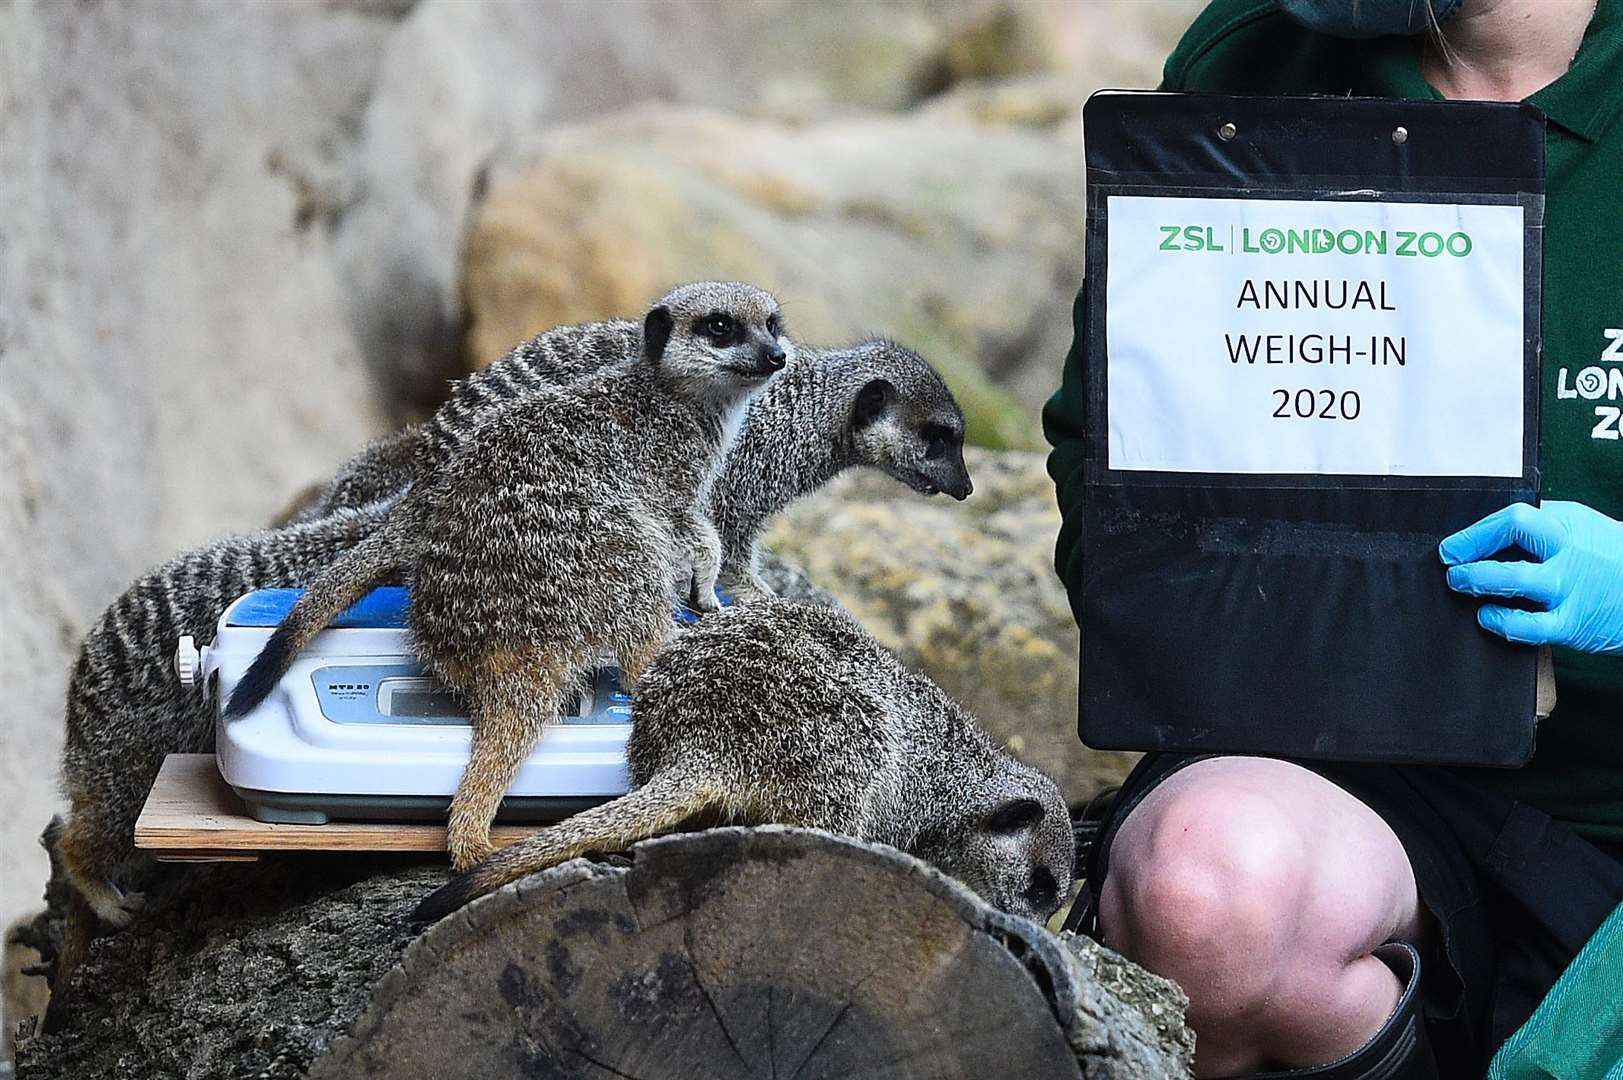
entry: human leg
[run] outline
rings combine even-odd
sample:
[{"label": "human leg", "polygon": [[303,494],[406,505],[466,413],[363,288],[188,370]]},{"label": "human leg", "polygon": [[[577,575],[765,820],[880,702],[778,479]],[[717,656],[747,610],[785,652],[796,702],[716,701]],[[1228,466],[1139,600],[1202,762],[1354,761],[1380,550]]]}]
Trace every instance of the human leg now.
[{"label": "human leg", "polygon": [[1380,816],[1342,788],[1302,766],[1272,759],[1235,757],[1197,760],[1169,776],[1134,805],[1116,827],[1108,869],[1099,890],[1101,932],[1106,944],[1180,983],[1191,997],[1189,1020],[1197,1035],[1197,1073],[1202,1076],[1229,1075],[1268,1068],[1314,1066],[1344,1058],[1366,1044],[1392,1014],[1403,988],[1398,972],[1373,953],[1386,940],[1421,941],[1424,927],[1417,882],[1402,843]]}]

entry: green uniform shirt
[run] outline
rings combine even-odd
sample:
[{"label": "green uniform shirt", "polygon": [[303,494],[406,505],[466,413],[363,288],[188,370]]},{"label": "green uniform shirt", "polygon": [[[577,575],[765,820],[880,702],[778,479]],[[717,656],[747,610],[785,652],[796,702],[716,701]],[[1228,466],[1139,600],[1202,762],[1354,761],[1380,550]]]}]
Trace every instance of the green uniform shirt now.
[{"label": "green uniform shirt", "polygon": [[[1527,100],[1548,114],[1541,423],[1542,497],[1581,502],[1623,520],[1623,393],[1611,397],[1610,368],[1623,365],[1623,96],[1623,0],[1600,0],[1579,52],[1568,74]],[[1412,39],[1345,40],[1307,31],[1279,12],[1276,0],[1215,0],[1194,22],[1165,64],[1165,89],[1266,95],[1327,94],[1436,99],[1441,96],[1420,76]],[[1521,770],[1469,770],[1480,782],[1538,807],[1592,837],[1623,842],[1623,658],[1596,657],[1556,650],[1558,711],[1540,725],[1535,759]],[[1056,551],[1056,567],[1075,601],[1080,595],[1080,530],[1085,389],[1081,364],[1083,304],[1079,293],[1073,314],[1077,332],[1059,388],[1043,410],[1044,432],[1054,448],[1049,461],[1064,519]],[[1582,396],[1595,382],[1578,376],[1587,368],[1598,367],[1603,388],[1597,398]]]}]

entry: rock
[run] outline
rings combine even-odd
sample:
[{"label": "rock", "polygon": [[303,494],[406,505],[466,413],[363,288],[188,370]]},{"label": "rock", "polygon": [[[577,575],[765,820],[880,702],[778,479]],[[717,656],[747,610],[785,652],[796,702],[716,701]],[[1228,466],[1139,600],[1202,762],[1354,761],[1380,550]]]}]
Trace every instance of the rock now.
[{"label": "rock", "polygon": [[1076,144],[1080,141],[1079,102],[1085,101],[1092,88],[1090,81],[1068,73],[1048,73],[1022,78],[965,85],[920,106],[919,115],[944,122],[985,127],[1021,127],[1047,131],[1056,139]]},{"label": "rock", "polygon": [[372,986],[397,960],[418,931],[405,920],[413,905],[445,878],[443,866],[415,864],[384,856],[303,854],[266,856],[261,862],[172,871],[164,888],[148,894],[149,907],[128,930],[98,939],[73,986],[68,1028],[20,1043],[17,1054],[18,1073],[23,1077],[108,1078],[252,1077],[275,1080],[302,1076],[312,1060],[367,1004]]},{"label": "rock", "polygon": [[1177,983],[1151,973],[1091,939],[1065,931],[1057,938],[1071,959],[1084,1001],[1077,1015],[1098,1018],[1092,1023],[1077,1023],[1068,1033],[1071,1047],[1081,1061],[1093,1053],[1119,1063],[1121,1075],[1136,1077],[1182,1077],[1191,1075],[1196,1038],[1183,1021],[1189,1000]]},{"label": "rock", "polygon": [[1052,567],[1052,548],[1060,521],[1042,454],[978,451],[965,453],[976,491],[965,503],[918,496],[878,473],[853,470],[821,492],[789,508],[771,527],[767,539],[777,553],[833,596],[906,664],[923,671],[974,712],[988,731],[1021,759],[1053,775],[1072,802],[1082,801],[1120,780],[1139,755],[1088,750],[1076,736],[1078,636],[1064,590]]},{"label": "rock", "polygon": [[1051,46],[1031,17],[1031,5],[1002,4],[972,14],[955,26],[919,78],[918,87],[921,97],[937,94],[966,80],[996,80],[1028,75],[1046,68],[1052,60]]},{"label": "rock", "polygon": [[64,685],[79,639],[91,620],[145,568],[217,534],[256,527],[293,488],[325,474],[384,423],[356,348],[320,222],[332,179],[358,122],[389,20],[318,4],[65,4],[0,2],[0,443],[0,668],[6,672],[7,718],[0,734],[0,783],[9,809],[0,818],[0,924],[37,898],[46,867],[31,834],[56,806]]},{"label": "rock", "polygon": [[[362,142],[344,175],[335,238],[358,338],[397,409],[426,408],[438,401],[453,362],[467,308],[458,265],[472,210],[482,199],[488,175],[534,134],[643,101],[680,103],[798,124],[813,123],[859,110],[899,110],[945,87],[1054,69],[1081,78],[1067,109],[1073,120],[1086,92],[1101,85],[1154,86],[1165,54],[1200,6],[1200,0],[1165,0],[1152,4],[1077,5],[1069,0],[1016,0],[991,6],[977,0],[836,1],[808,5],[786,0],[682,0],[618,6],[611,20],[594,7],[563,0],[425,0],[415,5],[378,0],[381,10],[404,19],[389,40],[360,129]],[[1078,153],[1067,180],[1079,198],[1082,172]],[[487,361],[521,339],[513,338],[474,356]],[[1080,218],[1063,220],[1079,253]],[[1047,384],[1039,379],[1021,393],[1028,401]],[[1053,283],[1033,274],[1033,292],[1042,293]]]},{"label": "rock", "polygon": [[791,329],[801,340],[830,344],[881,331],[917,349],[941,369],[965,408],[972,440],[982,445],[1033,448],[1040,444],[1036,410],[1055,383],[1070,333],[1070,309],[1081,271],[1082,169],[1078,142],[1043,130],[943,122],[912,115],[853,118],[797,127],[692,109],[647,107],[547,134],[492,168],[490,194],[473,221],[466,246],[464,278],[469,307],[468,359],[483,364],[543,328],[641,309],[675,280],[730,276],[763,284],[784,299]]},{"label": "rock", "polygon": [[[598,6],[563,0],[422,0],[388,42],[362,126],[362,141],[346,178],[349,208],[336,225],[337,250],[361,344],[398,407],[424,409],[438,402],[456,359],[464,311],[459,259],[471,208],[481,200],[487,170],[532,133],[646,100],[676,101],[805,119],[842,107],[895,108],[912,101],[919,71],[940,48],[946,32],[935,5],[923,0],[876,5],[860,0],[792,6],[783,0],[686,0],[618,5],[609,19]],[[577,263],[556,272],[592,272],[590,263]],[[515,336],[488,360],[522,340]]]}]

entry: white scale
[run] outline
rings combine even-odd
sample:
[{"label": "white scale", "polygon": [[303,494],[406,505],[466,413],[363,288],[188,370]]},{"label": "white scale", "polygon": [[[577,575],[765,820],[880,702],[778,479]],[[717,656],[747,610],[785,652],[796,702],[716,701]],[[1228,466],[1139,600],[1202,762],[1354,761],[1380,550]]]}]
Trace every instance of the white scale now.
[{"label": "white scale", "polygon": [[[313,639],[262,704],[238,719],[224,720],[219,710],[302,590],[259,590],[237,599],[222,614],[213,643],[198,648],[189,636],[179,640],[175,667],[184,686],[202,685],[216,712],[216,754],[220,771],[256,820],[321,825],[332,819],[432,820],[443,818],[469,756],[471,730],[465,705],[446,686],[420,668],[408,645],[406,623],[407,588],[387,586],[370,592]],[[499,817],[509,820],[555,819],[629,791],[625,746],[631,730],[630,698],[621,685],[618,668],[606,661],[566,707],[559,722],[548,726],[510,788]],[[692,613],[679,611],[678,622],[693,621]]]}]

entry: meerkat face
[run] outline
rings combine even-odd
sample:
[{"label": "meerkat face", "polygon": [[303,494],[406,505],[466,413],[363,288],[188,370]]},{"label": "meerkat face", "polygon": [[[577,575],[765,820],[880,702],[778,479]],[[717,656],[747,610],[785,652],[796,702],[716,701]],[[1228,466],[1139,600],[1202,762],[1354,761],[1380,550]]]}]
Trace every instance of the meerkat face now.
[{"label": "meerkat face", "polygon": [[939,375],[919,355],[893,342],[878,340],[858,347],[860,360],[855,370],[863,371],[865,380],[856,394],[849,423],[851,443],[857,463],[875,467],[924,495],[944,493],[963,501],[974,488],[963,459],[965,422],[960,408]]},{"label": "meerkat face", "polygon": [[1055,783],[1041,773],[1005,756],[1002,770],[980,785],[963,817],[943,836],[938,853],[922,855],[962,881],[998,909],[1043,923],[1064,903],[1074,879],[1075,839],[1067,808]]},{"label": "meerkat face", "polygon": [[662,375],[683,393],[698,398],[724,402],[740,400],[761,387],[793,358],[794,347],[785,335],[781,309],[775,297],[761,289],[742,283],[705,282],[679,286],[660,300],[644,319],[644,349],[646,359],[657,364]]}]

